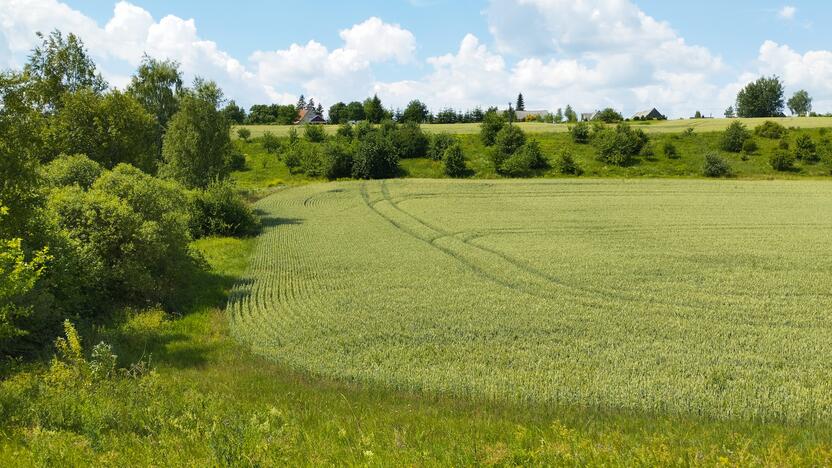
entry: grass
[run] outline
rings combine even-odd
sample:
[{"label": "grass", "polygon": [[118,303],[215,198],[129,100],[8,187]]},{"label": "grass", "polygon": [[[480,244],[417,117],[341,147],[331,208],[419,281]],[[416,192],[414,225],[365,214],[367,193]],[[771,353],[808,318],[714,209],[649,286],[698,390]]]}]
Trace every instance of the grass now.
[{"label": "grass", "polygon": [[[815,128],[832,127],[832,117],[781,117],[783,118],[709,119],[685,119],[661,121],[629,122],[633,125],[638,126],[649,133],[678,133],[692,127],[696,132],[712,132],[721,131],[728,127],[733,120],[739,120],[749,127],[754,128],[767,120],[773,120],[787,127],[806,128]],[[468,134],[479,134],[479,123],[463,123],[461,124],[423,124],[422,128],[427,132],[433,133]],[[249,128],[252,138],[260,137],[267,131],[281,137],[288,136],[289,130],[297,126],[283,125],[242,125],[232,127],[232,137],[237,139],[237,129],[242,127]],[[550,124],[534,122],[520,122],[519,126],[528,133],[562,133],[568,130],[568,124]],[[327,125],[323,127],[329,135],[334,135],[337,129],[337,125]]]},{"label": "grass", "polygon": [[[180,317],[156,311],[132,313],[107,327],[87,332],[85,344],[104,338],[113,343],[122,365],[149,357],[156,371],[126,389],[118,382],[60,393],[49,399],[32,393],[16,411],[12,403],[18,389],[42,371],[36,365],[0,383],[0,463],[4,466],[311,466],[332,465],[395,466],[528,465],[734,465],[804,466],[832,464],[832,432],[826,428],[656,415],[467,400],[438,394],[408,392],[310,376],[253,355],[229,336],[228,321],[220,306],[230,285],[243,279],[248,258],[258,242],[252,239],[212,238],[194,243],[212,267],[212,272],[196,282],[193,308]],[[74,421],[62,415],[83,415]]]},{"label": "grass", "polygon": [[261,200],[257,207],[275,219],[259,242],[248,271],[230,306],[233,334],[259,354],[312,374],[371,383],[388,388],[444,393],[466,398],[716,418],[815,424],[827,421],[832,410],[832,376],[826,364],[832,356],[825,344],[832,339],[823,312],[832,306],[826,287],[832,280],[832,257],[817,249],[829,242],[832,186],[829,182],[633,181],[465,181],[392,180],[303,186]]}]

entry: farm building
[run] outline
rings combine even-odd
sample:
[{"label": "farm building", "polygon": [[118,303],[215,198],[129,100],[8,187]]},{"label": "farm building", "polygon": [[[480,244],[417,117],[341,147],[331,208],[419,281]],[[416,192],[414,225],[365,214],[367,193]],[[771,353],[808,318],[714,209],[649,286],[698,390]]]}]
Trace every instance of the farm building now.
[{"label": "farm building", "polygon": [[581,113],[581,117],[580,120],[583,121],[592,121],[597,116],[599,112],[597,111],[593,111],[595,112],[585,113]]},{"label": "farm building", "polygon": [[515,117],[518,122],[529,120],[541,120],[545,118],[550,113],[545,110],[531,110],[529,111],[515,111]]},{"label": "farm building", "polygon": [[293,123],[295,124],[323,124],[327,122],[313,107],[309,106],[300,110],[298,116],[298,120]]},{"label": "farm building", "polygon": [[655,108],[650,109],[652,110],[648,110],[637,112],[632,116],[632,120],[664,120],[667,118]]}]

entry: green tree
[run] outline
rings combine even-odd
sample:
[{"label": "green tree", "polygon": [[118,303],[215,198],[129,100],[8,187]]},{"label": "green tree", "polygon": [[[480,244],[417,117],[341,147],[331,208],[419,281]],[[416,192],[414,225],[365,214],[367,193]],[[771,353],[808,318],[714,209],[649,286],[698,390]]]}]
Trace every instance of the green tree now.
[{"label": "green tree", "polygon": [[564,112],[564,116],[566,119],[566,121],[571,123],[573,122],[577,122],[578,118],[576,113],[571,106],[572,105],[567,105],[565,110]]},{"label": "green tree", "polygon": [[559,123],[563,122],[564,118],[564,116],[563,112],[561,108],[558,108],[553,118],[554,123]]},{"label": "green tree", "polygon": [[613,109],[608,107],[604,109],[597,113],[594,119],[608,123],[615,123],[623,121],[623,117],[620,113]]},{"label": "green tree", "polygon": [[355,101],[351,101],[347,106],[347,117],[348,121],[353,121],[358,122],[366,119],[364,110],[364,106],[361,102]]},{"label": "green tree", "polygon": [[170,121],[163,142],[163,165],[160,171],[162,175],[178,180],[187,187],[205,187],[213,181],[225,178],[230,171],[226,162],[231,146],[228,122],[217,109],[215,101],[203,94],[191,92],[183,94],[180,104],[180,109]]},{"label": "green tree", "polygon": [[600,161],[611,164],[621,166],[625,166],[631,164],[648,142],[646,134],[640,129],[633,130],[630,126],[624,123],[619,123],[615,129],[609,128],[605,128],[597,132],[593,137],[593,143],[597,150],[597,157]]},{"label": "green tree", "polygon": [[737,116],[741,118],[762,117],[770,117],[782,115],[784,106],[784,91],[782,81],[776,76],[769,77],[761,77],[745,86],[737,95],[736,110]]},{"label": "green tree", "polygon": [[296,102],[295,108],[298,112],[303,109],[306,108],[307,104],[306,100],[303,94],[301,94],[298,99],[297,104]]},{"label": "green tree", "polygon": [[735,114],[733,106],[730,106],[725,110],[724,114],[725,118],[734,118],[735,116]]},{"label": "green tree", "polygon": [[382,105],[381,101],[376,94],[371,98],[369,98],[364,101],[363,107],[365,118],[372,123],[377,124],[384,120],[386,112]]},{"label": "green tree", "polygon": [[515,109],[518,111],[523,111],[525,110],[525,106],[524,99],[522,93],[519,93],[516,102]]},{"label": "green tree", "polygon": [[329,123],[334,124],[341,124],[346,123],[349,119],[348,117],[347,106],[344,102],[339,102],[330,106],[328,113]]},{"label": "green tree", "polygon": [[468,173],[468,169],[466,165],[463,151],[461,146],[458,141],[454,141],[445,150],[442,158],[444,163],[444,171],[447,176],[455,178],[463,177]]},{"label": "green tree", "polygon": [[62,107],[62,98],[65,93],[73,93],[83,89],[88,89],[94,93],[101,93],[107,88],[107,84],[97,71],[95,64],[88,54],[82,41],[75,35],[71,33],[65,38],[60,31],[55,30],[47,36],[36,33],[42,43],[34,48],[24,68],[24,73],[31,82],[33,86],[32,90],[40,105],[50,111]]},{"label": "green tree", "polygon": [[526,140],[524,132],[516,125],[505,125],[497,133],[494,140],[494,147],[491,156],[492,161],[496,170],[500,171],[504,161],[514,154],[517,150],[525,144]]},{"label": "green tree", "polygon": [[495,110],[490,110],[486,112],[480,125],[480,136],[481,140],[485,146],[490,146],[494,144],[497,133],[506,125],[506,119]]},{"label": "green tree", "polygon": [[752,136],[744,124],[739,121],[734,121],[723,133],[720,142],[720,147],[725,151],[736,152],[740,152],[746,140]]},{"label": "green tree", "polygon": [[136,72],[132,77],[130,84],[127,89],[127,93],[136,99],[155,119],[157,125],[155,134],[157,151],[156,159],[161,161],[162,140],[170,118],[177,112],[179,105],[179,98],[183,90],[182,76],[177,62],[169,60],[156,60],[145,54]]},{"label": "green tree", "polygon": [[812,99],[806,90],[799,90],[793,94],[793,96],[789,99],[787,104],[790,111],[793,115],[804,116],[808,115],[812,109]]},{"label": "green tree", "polygon": [[248,128],[242,127],[237,129],[237,134],[239,138],[247,142],[251,136],[251,132]]},{"label": "green tree", "polygon": [[421,124],[427,121],[430,114],[426,105],[418,100],[413,100],[409,102],[402,115],[402,122],[413,122]]},{"label": "green tree", "polygon": [[702,117],[702,115],[700,111],[698,110],[695,112],[694,119],[701,119]]},{"label": "green tree", "polygon": [[368,133],[359,141],[354,158],[352,169],[352,176],[359,179],[375,179],[395,177],[398,171],[398,165],[399,159],[397,150],[390,139],[377,130],[373,130]]},{"label": "green tree", "polygon": [[230,123],[239,125],[244,123],[245,119],[245,113],[244,109],[238,106],[234,100],[231,100],[222,110],[222,112],[225,117]]}]

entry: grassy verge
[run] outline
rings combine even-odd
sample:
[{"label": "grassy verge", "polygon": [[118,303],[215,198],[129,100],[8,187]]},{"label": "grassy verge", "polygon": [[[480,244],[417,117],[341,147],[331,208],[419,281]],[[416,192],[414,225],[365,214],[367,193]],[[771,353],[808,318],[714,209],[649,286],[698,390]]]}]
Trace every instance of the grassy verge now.
[{"label": "grassy verge", "polygon": [[310,377],[251,355],[230,338],[221,302],[232,283],[241,277],[255,240],[216,238],[195,243],[214,270],[193,285],[193,308],[180,318],[153,311],[129,314],[110,326],[88,331],[85,344],[109,339],[122,364],[148,359],[156,371],[103,384],[87,383],[47,398],[48,392],[41,387],[46,366],[34,366],[0,383],[0,407],[2,414],[0,462],[3,466],[152,465],[248,466],[257,465],[470,465],[562,464],[731,465],[827,465],[832,463],[832,432],[826,428],[726,422],[621,413],[604,413],[578,408],[559,409],[451,399],[440,395],[411,394]]}]

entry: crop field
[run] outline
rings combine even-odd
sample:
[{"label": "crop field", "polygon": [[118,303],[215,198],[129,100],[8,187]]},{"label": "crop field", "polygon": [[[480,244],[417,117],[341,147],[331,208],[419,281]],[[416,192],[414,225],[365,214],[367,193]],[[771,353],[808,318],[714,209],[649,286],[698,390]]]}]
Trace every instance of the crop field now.
[{"label": "crop field", "polygon": [[[787,127],[806,128],[821,128],[832,127],[832,117],[781,117],[783,118],[705,119],[681,119],[661,121],[628,122],[632,125],[643,129],[648,133],[678,133],[692,127],[696,132],[707,132],[724,131],[734,120],[739,120],[749,127],[753,129],[767,120],[775,121]],[[480,124],[476,123],[462,123],[458,124],[422,124],[422,128],[429,133],[471,134],[479,134]],[[268,131],[277,136],[287,136],[291,128],[295,128],[299,130],[297,126],[283,125],[244,125],[232,127],[232,137],[237,138],[236,128],[244,127],[250,129],[252,137],[259,137]],[[569,129],[567,124],[551,124],[535,122],[522,122],[517,124],[527,133],[552,133],[565,132]],[[325,129],[329,135],[334,135],[337,129],[337,125],[324,125]]]},{"label": "crop field", "polygon": [[267,226],[256,245],[247,271],[229,299],[232,333],[259,354],[312,374],[403,389],[480,399],[760,421],[819,422],[832,418],[832,293],[832,183],[821,181],[596,180],[480,180],[458,181],[402,179],[308,185],[285,190],[258,202]]}]

